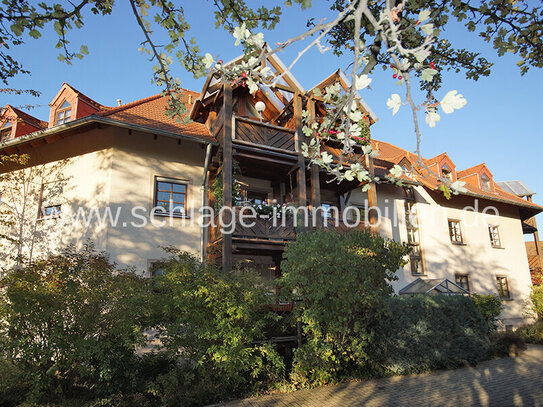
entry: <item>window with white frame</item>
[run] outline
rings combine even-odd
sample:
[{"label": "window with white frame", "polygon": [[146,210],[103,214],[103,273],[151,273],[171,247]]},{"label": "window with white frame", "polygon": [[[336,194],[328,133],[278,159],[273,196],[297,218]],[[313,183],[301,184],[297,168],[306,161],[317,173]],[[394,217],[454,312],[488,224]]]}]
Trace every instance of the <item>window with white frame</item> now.
[{"label": "window with white frame", "polygon": [[451,171],[447,165],[443,165],[441,169],[442,177],[446,179],[450,182],[453,182],[452,172]]},{"label": "window with white frame", "polygon": [[66,123],[71,121],[72,119],[72,108],[70,104],[66,101],[64,101],[64,103],[57,109],[56,114],[56,125],[58,125]]},{"label": "window with white frame", "polygon": [[491,186],[491,182],[489,178],[484,174],[482,175],[481,176],[481,188],[485,191],[490,192],[492,191]]},{"label": "window with white frame", "polygon": [[490,225],[489,228],[489,235],[492,247],[501,248],[502,244],[500,236],[499,226],[495,225]]},{"label": "window with white frame", "polygon": [[0,130],[0,142],[4,142],[9,140],[11,136],[12,128],[12,123],[9,121],[7,121],[2,127]]}]

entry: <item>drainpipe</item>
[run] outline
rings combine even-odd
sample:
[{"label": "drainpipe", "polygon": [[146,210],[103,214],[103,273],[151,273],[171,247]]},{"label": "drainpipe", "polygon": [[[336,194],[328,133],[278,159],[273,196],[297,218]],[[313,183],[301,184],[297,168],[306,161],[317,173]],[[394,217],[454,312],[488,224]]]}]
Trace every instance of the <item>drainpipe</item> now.
[{"label": "drainpipe", "polygon": [[[201,188],[201,200],[202,208],[207,205],[208,178],[208,170],[211,158],[212,144],[208,143],[206,147],[206,154],[204,164],[203,176]],[[200,242],[201,250],[201,261],[204,262],[205,256],[205,235],[206,229],[202,223],[201,230]]]}]

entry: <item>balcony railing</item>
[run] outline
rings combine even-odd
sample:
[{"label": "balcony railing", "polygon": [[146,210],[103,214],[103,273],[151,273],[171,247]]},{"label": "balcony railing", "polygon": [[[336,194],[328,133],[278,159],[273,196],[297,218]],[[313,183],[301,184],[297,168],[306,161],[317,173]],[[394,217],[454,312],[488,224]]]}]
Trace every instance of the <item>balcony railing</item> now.
[{"label": "balcony railing", "polygon": [[[240,207],[234,207],[234,215],[236,221],[232,237],[236,238],[254,240],[266,240],[278,242],[287,242],[295,239],[297,230],[301,224],[300,220],[297,226],[295,222],[295,215],[287,215],[285,219],[276,219],[275,224],[272,218],[262,218],[257,216],[256,218],[245,219],[244,226],[240,221]],[[324,220],[323,227],[330,230],[335,229],[341,232],[345,233],[351,230],[359,230],[368,227],[365,223],[360,223],[356,226],[348,225],[341,219],[328,218]],[[212,244],[221,238],[221,228],[218,215],[216,215],[214,221],[214,225],[209,227],[209,244]]]},{"label": "balcony railing", "polygon": [[270,149],[293,152],[297,151],[296,146],[295,131],[291,129],[277,126],[241,117],[234,117],[234,141],[253,144]]}]

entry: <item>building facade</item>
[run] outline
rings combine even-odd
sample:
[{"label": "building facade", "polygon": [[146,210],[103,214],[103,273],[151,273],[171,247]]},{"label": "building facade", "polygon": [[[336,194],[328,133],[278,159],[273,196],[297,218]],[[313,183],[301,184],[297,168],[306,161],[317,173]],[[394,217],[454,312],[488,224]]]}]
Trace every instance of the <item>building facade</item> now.
[{"label": "building facade", "polygon": [[[424,169],[414,154],[388,143],[372,139],[372,146],[380,155],[367,165],[383,182],[372,184],[368,192],[362,193],[359,182],[330,183],[327,175],[307,163],[302,154],[301,110],[323,111],[324,103],[302,87],[294,77],[287,73],[276,89],[261,89],[253,96],[242,84],[232,85],[209,77],[200,93],[185,91],[183,97],[192,122],[182,124],[164,115],[167,99],[159,95],[115,107],[105,107],[65,83],[52,101],[49,122],[40,121],[8,105],[0,118],[2,155],[27,154],[30,161],[25,166],[7,165],[2,170],[3,174],[40,169],[30,183],[31,198],[25,197],[26,218],[14,218],[25,226],[19,230],[23,256],[35,258],[70,244],[80,246],[91,240],[98,249],[106,251],[119,266],[133,268],[137,273],[150,274],[152,264],[165,257],[164,245],[199,254],[206,260],[219,262],[226,269],[239,262],[259,271],[265,280],[280,276],[280,262],[285,245],[297,236],[292,217],[278,226],[267,217],[258,217],[250,228],[233,221],[231,234],[222,232],[219,227],[200,225],[202,207],[232,207],[236,215],[247,205],[292,203],[321,210],[316,227],[335,228],[346,232],[352,228],[370,227],[384,237],[409,244],[413,249],[408,265],[397,271],[398,280],[392,283],[397,294],[418,279],[428,282],[448,280],[468,293],[499,294],[505,303],[504,325],[518,325],[524,322],[523,309],[530,290],[530,275],[523,237],[523,221],[540,212],[543,208],[500,188],[484,163],[460,172],[446,153],[423,161]],[[439,177],[466,181],[466,192],[448,200],[441,191]],[[385,175],[394,164],[404,168],[402,187],[385,182]],[[17,260],[14,246],[3,241],[1,264],[7,268]],[[348,87],[347,79],[338,71],[316,86],[323,92],[333,83]],[[2,195],[3,208],[19,213],[20,202],[12,202]],[[358,99],[370,126],[377,119],[366,104]],[[266,62],[278,72],[285,68],[275,56]],[[217,196],[215,185],[222,183],[222,196]],[[264,102],[264,110],[256,111],[256,102]],[[329,145],[325,148],[337,155],[337,146]],[[2,193],[17,186],[2,186]],[[359,217],[365,221],[354,224]]]}]

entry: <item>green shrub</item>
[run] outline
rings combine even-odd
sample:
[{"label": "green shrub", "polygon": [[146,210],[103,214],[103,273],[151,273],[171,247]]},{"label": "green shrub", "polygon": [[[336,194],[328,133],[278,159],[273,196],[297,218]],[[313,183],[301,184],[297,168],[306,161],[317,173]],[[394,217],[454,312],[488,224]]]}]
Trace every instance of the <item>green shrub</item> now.
[{"label": "green shrub", "polygon": [[277,317],[268,306],[269,301],[268,290],[256,273],[235,271],[227,273],[219,272],[213,265],[204,265],[192,255],[174,250],[170,250],[173,256],[161,265],[164,272],[155,282],[159,328],[163,344],[171,356],[181,361],[178,367],[157,378],[154,383],[154,393],[165,406],[185,406],[209,403],[265,390],[284,379],[284,363],[274,347],[264,342],[266,325]]},{"label": "green shrub", "polygon": [[358,376],[369,358],[366,349],[373,336],[370,326],[372,321],[381,319],[386,314],[384,305],[393,291],[389,282],[396,279],[395,271],[405,263],[404,257],[409,253],[408,247],[383,238],[366,230],[347,233],[325,230],[320,230],[313,233],[298,234],[296,241],[287,245],[282,264],[283,275],[279,282],[286,296],[290,294],[293,300],[299,300],[294,309],[295,316],[300,319],[305,340],[302,346],[295,350],[291,378],[295,385],[304,386],[334,382]]},{"label": "green shrub", "polygon": [[1,281],[1,288],[5,293],[0,309],[1,332],[3,336],[1,353],[20,367],[26,379],[33,384],[29,400],[56,400],[62,396],[72,396],[75,390],[99,396],[115,393],[131,386],[134,380],[133,371],[135,345],[143,343],[142,327],[144,314],[147,308],[146,301],[148,284],[133,273],[118,272],[105,254],[96,252],[90,245],[79,252],[69,249],[58,255],[54,255],[12,272]]},{"label": "green shrub", "polygon": [[543,345],[543,320],[536,321],[536,323],[522,327],[521,327],[515,331],[518,335],[522,337],[527,343]]},{"label": "green shrub", "polygon": [[488,353],[488,356],[492,357],[515,356],[519,354],[522,351],[526,350],[527,347],[524,338],[516,332],[502,332],[494,332],[490,339],[490,345]]},{"label": "green shrub", "polygon": [[489,334],[496,331],[498,326],[498,316],[502,313],[503,309],[503,305],[501,299],[496,295],[491,294],[483,295],[474,294],[471,298],[477,309],[481,315],[484,319],[488,327]]},{"label": "green shrub", "polygon": [[446,368],[454,368],[468,364],[474,364],[484,358],[488,347],[487,326],[470,299],[462,296],[421,295],[413,297],[391,297],[388,302],[389,313],[386,317],[378,321],[375,328],[375,335],[371,350],[373,361],[371,375],[408,374]]},{"label": "green shrub", "polygon": [[539,285],[541,286],[533,286],[532,289],[530,296],[531,301],[533,306],[533,310],[539,319],[539,320],[543,320],[543,285]]},{"label": "green shrub", "polygon": [[0,359],[0,406],[7,407],[16,406],[23,402],[30,387],[30,383],[26,381],[21,370],[16,365],[9,361]]}]

